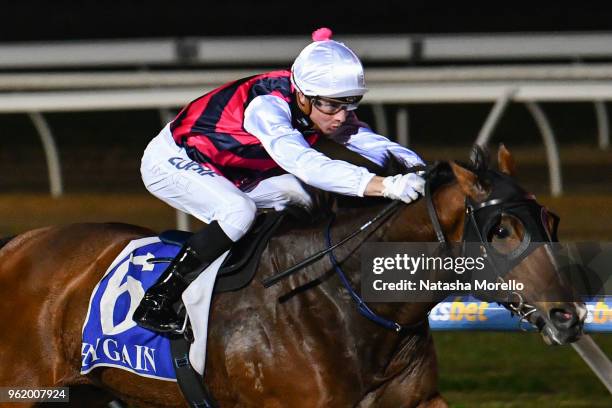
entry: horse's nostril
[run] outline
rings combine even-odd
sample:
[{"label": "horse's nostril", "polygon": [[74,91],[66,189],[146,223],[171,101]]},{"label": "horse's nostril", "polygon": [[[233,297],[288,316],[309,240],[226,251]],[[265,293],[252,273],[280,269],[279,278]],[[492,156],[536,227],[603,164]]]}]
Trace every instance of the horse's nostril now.
[{"label": "horse's nostril", "polygon": [[576,313],[562,309],[551,309],[550,314],[551,320],[556,324],[566,327],[570,327],[577,323],[578,319]]}]

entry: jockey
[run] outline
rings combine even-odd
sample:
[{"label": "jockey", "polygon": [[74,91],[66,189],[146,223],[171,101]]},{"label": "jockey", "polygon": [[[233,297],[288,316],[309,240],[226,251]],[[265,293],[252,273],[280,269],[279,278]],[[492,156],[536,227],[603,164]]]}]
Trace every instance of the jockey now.
[{"label": "jockey", "polygon": [[255,218],[256,208],[273,208],[278,211],[290,204],[308,208],[313,203],[302,183],[327,191],[354,196],[381,196],[409,203],[423,194],[424,180],[416,174],[398,175],[384,178],[370,173],[367,169],[339,160],[332,160],[312,147],[319,137],[328,137],[382,167],[390,153],[410,166],[424,164],[419,156],[410,150],[375,133],[357,119],[354,112],[366,91],[363,68],[359,58],[344,44],[331,40],[331,30],[324,28],[313,32],[313,41],[300,52],[290,71],[275,71],[246,78],[224,85],[191,102],[147,146],[142,159],[141,170],[143,181],[150,192],[173,207],[192,215],[209,225],[191,237],[154,286],[148,289],[133,317],[138,325],[156,331],[167,332],[179,329],[182,323],[172,307],[188,284],[184,277],[191,272],[203,269],[227,250],[248,231]]}]

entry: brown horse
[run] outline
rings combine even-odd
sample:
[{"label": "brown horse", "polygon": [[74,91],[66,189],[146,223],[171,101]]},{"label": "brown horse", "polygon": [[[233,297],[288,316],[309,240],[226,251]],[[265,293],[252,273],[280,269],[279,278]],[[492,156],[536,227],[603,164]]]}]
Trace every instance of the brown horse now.
[{"label": "brown horse", "polygon": [[[259,281],[285,269],[323,247],[323,222],[297,228],[286,224],[268,243],[255,278],[244,290],[216,295],[212,304],[205,381],[221,407],[447,407],[438,390],[435,349],[425,318],[435,303],[374,303],[369,306],[380,315],[406,325],[416,325],[414,330],[400,335],[360,316],[326,258],[266,290]],[[114,397],[138,407],[186,406],[177,384],[142,377],[114,368],[99,368],[87,375],[81,375],[81,331],[92,290],[115,257],[129,241],[153,233],[139,227],[117,224],[79,224],[38,229],[17,236],[0,250],[0,297],[3,303],[0,316],[3,326],[0,336],[0,387],[71,387],[71,406],[102,406]],[[493,173],[503,176],[512,184],[513,164],[510,154],[503,146],[498,153],[500,172],[483,168],[471,170],[453,163],[446,164],[450,177],[435,188],[432,197],[442,229],[450,241],[461,241],[464,225],[466,196],[477,202],[486,200],[490,192],[484,177]],[[363,238],[355,239],[336,251],[336,256],[355,288],[359,285],[360,247],[363,242],[437,241],[435,231],[427,211],[426,199],[403,207]],[[520,296],[536,308],[526,318],[533,322],[540,320],[543,334],[550,342],[567,343],[580,337],[585,313],[584,305],[570,302],[545,303],[534,301],[534,294],[526,292]],[[548,290],[564,293],[571,290],[561,281],[551,286],[550,280],[557,277],[554,264],[545,252],[536,250],[510,272],[517,278],[537,284],[539,280],[546,280]],[[332,231],[334,241],[338,241],[380,211],[382,205],[342,210]],[[494,237],[503,244],[520,238],[521,227],[502,217],[498,223],[507,233]]]}]

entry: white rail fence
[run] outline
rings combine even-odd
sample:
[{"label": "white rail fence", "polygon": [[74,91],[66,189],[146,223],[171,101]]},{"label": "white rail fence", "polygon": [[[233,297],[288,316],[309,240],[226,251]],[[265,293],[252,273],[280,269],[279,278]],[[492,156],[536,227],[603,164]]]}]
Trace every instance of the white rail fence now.
[{"label": "white rail fence", "polygon": [[[205,91],[233,79],[264,70],[248,70],[149,72],[132,72],[8,73],[8,70],[107,68],[129,67],[136,68],[187,66],[252,66],[256,64],[289,65],[299,50],[310,41],[307,36],[294,37],[170,38],[157,39],[76,41],[0,44],[0,70],[7,72],[0,75],[0,112],[10,113],[21,112],[29,114],[41,137],[48,163],[51,192],[55,197],[63,193],[59,158],[51,131],[42,114],[48,112],[123,109],[159,109],[166,118],[168,109],[178,107]],[[368,70],[368,80],[372,90],[363,103],[372,104],[377,129],[384,134],[388,134],[383,104],[493,102],[494,106],[477,139],[477,143],[486,143],[509,102],[525,103],[541,132],[548,162],[551,195],[562,195],[562,178],[555,138],[548,119],[538,104],[542,102],[590,101],[594,103],[599,145],[603,150],[609,148],[609,129],[605,101],[611,99],[612,89],[605,81],[612,79],[612,64],[593,65],[564,65],[444,68]],[[592,59],[612,59],[612,32],[577,32],[573,33],[512,33],[455,35],[432,35],[410,34],[403,35],[335,36],[355,49],[365,63],[411,63],[418,62],[562,60],[581,61]],[[408,111],[402,106],[396,112],[397,136],[399,142],[407,145],[409,141]]]},{"label": "white rail fence", "polygon": [[[147,72],[129,71],[120,72],[12,73],[7,71],[27,69],[137,68],[185,66],[252,66],[256,64],[289,65],[299,50],[310,41],[307,36],[292,37],[172,38],[155,39],[76,41],[0,44],[0,89],[0,112],[10,113],[21,112],[29,114],[41,137],[47,158],[52,195],[57,196],[63,193],[59,159],[51,131],[42,114],[48,112],[123,109],[159,109],[163,112],[182,105],[203,92],[233,79],[264,70],[248,70]],[[599,145],[603,150],[609,148],[609,129],[605,101],[611,99],[612,91],[606,81],[612,79],[612,64],[566,65],[464,67],[379,69],[368,69],[368,80],[372,90],[363,103],[372,104],[377,130],[388,134],[383,104],[493,102],[494,106],[477,139],[477,143],[486,143],[509,102],[525,103],[541,132],[549,168],[551,194],[562,195],[562,178],[555,138],[548,120],[538,103],[544,102],[590,101],[594,103]],[[419,62],[560,60],[581,61],[592,59],[612,59],[612,33],[602,32],[532,33],[448,35],[402,35],[336,36],[352,47],[366,63],[410,63]],[[399,142],[407,145],[409,141],[408,111],[402,106],[396,111],[397,137]]]},{"label": "white rail fence", "polygon": [[[34,69],[54,67],[65,68],[134,66],[209,65],[234,65],[288,64],[309,41],[308,35],[288,37],[205,37],[121,40],[71,41],[27,43],[5,43],[0,46],[0,69],[27,68]],[[612,32],[576,32],[572,33],[489,33],[462,35],[425,35],[421,34],[387,35],[337,35],[333,37],[348,44],[366,62],[433,62],[510,60],[514,61],[535,60],[564,60],[581,61],[587,59],[612,57]]]},{"label": "white rail fence", "polygon": [[[397,140],[406,146],[409,142],[408,112],[404,105],[420,103],[461,103],[474,102],[493,103],[493,107],[476,140],[480,144],[487,144],[508,103],[524,103],[540,131],[545,149],[549,171],[550,191],[554,197],[563,193],[562,175],[557,144],[550,122],[540,106],[540,102],[590,102],[594,104],[594,114],[598,127],[598,143],[601,149],[608,149],[610,144],[608,115],[605,102],[612,99],[612,64],[590,66],[482,67],[455,69],[372,69],[367,72],[370,90],[362,103],[373,106],[376,129],[387,135],[387,120],[383,106],[388,103],[402,105],[396,112]],[[52,196],[60,196],[63,192],[60,161],[51,130],[42,113],[138,109],[158,109],[163,112],[176,108],[229,80],[262,71],[257,70],[206,72],[172,72],[142,73],[132,72],[17,74],[0,75],[0,113],[28,113],[41,137],[46,155]]]}]

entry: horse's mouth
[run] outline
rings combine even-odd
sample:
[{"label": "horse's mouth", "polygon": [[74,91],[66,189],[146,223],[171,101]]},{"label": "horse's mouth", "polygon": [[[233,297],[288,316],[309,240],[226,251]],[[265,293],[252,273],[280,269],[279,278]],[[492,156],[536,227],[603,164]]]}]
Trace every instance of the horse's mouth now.
[{"label": "horse's mouth", "polygon": [[547,315],[540,313],[535,317],[535,325],[539,328],[544,341],[547,345],[563,345],[572,343],[580,339],[583,334],[584,321],[586,317],[586,307],[581,303],[574,303],[571,308],[564,309],[558,308],[554,308],[549,311]]},{"label": "horse's mouth", "polygon": [[566,330],[561,331],[547,324],[541,332],[544,342],[548,345],[564,345],[572,343],[580,339],[583,334],[582,327],[578,328],[569,332]]}]

